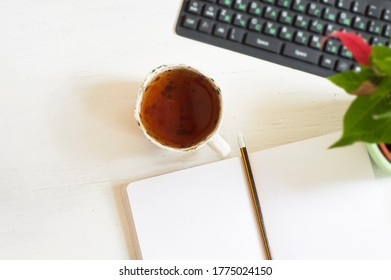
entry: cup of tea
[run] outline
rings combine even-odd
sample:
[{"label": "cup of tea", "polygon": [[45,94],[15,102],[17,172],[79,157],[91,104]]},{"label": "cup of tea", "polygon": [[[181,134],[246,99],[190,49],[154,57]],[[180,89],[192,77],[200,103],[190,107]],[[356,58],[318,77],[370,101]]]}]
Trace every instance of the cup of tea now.
[{"label": "cup of tea", "polygon": [[195,150],[207,144],[214,150],[224,157],[230,153],[230,147],[222,137],[218,133],[222,118],[223,104],[220,89],[213,80],[192,67],[179,64],[174,65],[163,65],[158,67],[148,74],[139,91],[135,111],[135,117],[138,124],[146,137],[153,143],[162,148],[174,151],[186,152]]}]

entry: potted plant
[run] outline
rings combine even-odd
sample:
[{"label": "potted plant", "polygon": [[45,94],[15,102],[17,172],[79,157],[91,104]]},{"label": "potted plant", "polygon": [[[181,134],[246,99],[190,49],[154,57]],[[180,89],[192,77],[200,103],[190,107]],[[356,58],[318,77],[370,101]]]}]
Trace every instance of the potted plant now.
[{"label": "potted plant", "polygon": [[386,46],[371,46],[365,42],[363,38],[356,34],[340,31],[329,34],[323,38],[323,42],[331,37],[338,38],[347,49],[352,53],[353,57],[359,64],[359,69],[346,71],[327,78],[336,85],[344,89],[348,93],[356,96],[345,114],[343,121],[343,133],[340,139],[330,147],[331,148],[344,146],[352,144],[358,141],[366,142],[369,153],[375,162],[385,171],[391,175],[391,63],[391,49]]}]

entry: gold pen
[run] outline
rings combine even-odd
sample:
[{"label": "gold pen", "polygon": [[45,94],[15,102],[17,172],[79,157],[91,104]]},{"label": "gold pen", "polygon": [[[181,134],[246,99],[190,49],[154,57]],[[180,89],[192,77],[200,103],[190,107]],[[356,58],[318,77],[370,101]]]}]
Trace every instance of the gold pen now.
[{"label": "gold pen", "polygon": [[252,198],[253,204],[256,214],[257,218],[266,255],[268,260],[272,260],[270,249],[266,232],[263,217],[259,199],[255,185],[254,177],[253,176],[249,159],[243,135],[239,133],[238,139],[241,155],[246,174],[247,179]]}]

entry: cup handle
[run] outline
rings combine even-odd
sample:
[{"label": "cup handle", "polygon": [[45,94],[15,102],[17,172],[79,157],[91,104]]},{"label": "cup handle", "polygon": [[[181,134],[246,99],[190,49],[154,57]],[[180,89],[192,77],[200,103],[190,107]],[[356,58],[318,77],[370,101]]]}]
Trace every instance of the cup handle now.
[{"label": "cup handle", "polygon": [[208,142],[209,147],[213,148],[212,149],[223,157],[227,156],[230,153],[231,149],[227,142],[218,134],[215,134]]}]

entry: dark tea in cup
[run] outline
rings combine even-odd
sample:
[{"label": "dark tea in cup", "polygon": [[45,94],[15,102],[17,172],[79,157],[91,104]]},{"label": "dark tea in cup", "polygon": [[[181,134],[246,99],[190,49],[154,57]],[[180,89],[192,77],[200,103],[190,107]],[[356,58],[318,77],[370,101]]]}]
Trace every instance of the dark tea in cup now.
[{"label": "dark tea in cup", "polygon": [[139,121],[148,135],[162,145],[176,149],[185,149],[195,147],[212,136],[219,125],[221,117],[222,105],[220,93],[220,89],[212,80],[193,68],[186,66],[174,66],[170,67],[164,66],[161,68],[155,69],[151,76],[145,81],[140,93],[141,97],[139,108],[137,112]]}]

